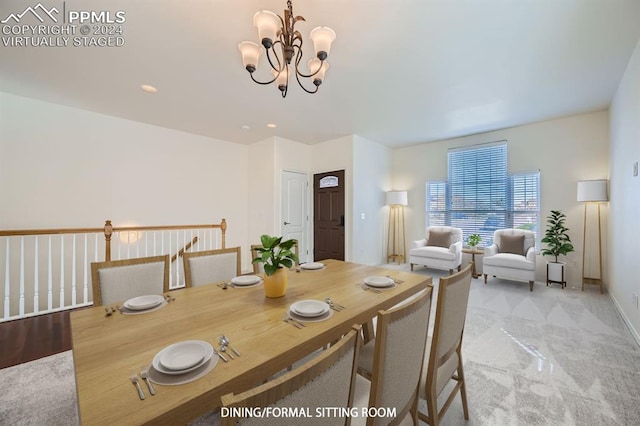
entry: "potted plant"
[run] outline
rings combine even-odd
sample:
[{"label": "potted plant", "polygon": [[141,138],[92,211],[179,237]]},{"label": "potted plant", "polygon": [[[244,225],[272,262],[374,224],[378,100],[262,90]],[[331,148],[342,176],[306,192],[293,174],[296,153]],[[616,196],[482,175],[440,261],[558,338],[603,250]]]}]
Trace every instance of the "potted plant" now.
[{"label": "potted plant", "polygon": [[285,296],[287,283],[287,270],[297,263],[298,259],[292,249],[297,241],[292,239],[283,241],[281,237],[262,235],[261,238],[262,247],[255,248],[259,255],[253,259],[252,263],[262,263],[265,271],[264,280],[265,293],[267,297],[274,298]]},{"label": "potted plant", "polygon": [[469,236],[467,240],[468,245],[470,249],[476,250],[478,245],[481,241],[481,237],[479,234],[475,233]]},{"label": "potted plant", "polygon": [[565,227],[566,215],[560,211],[556,210],[552,210],[549,216],[547,216],[547,227],[544,238],[540,241],[546,244],[547,248],[542,251],[542,256],[554,256],[555,260],[547,263],[547,285],[551,282],[560,283],[563,287],[566,286],[566,282],[564,270],[565,268],[565,262],[558,261],[558,256],[567,254],[574,251],[574,247],[571,242],[570,238],[568,234],[569,228]]}]

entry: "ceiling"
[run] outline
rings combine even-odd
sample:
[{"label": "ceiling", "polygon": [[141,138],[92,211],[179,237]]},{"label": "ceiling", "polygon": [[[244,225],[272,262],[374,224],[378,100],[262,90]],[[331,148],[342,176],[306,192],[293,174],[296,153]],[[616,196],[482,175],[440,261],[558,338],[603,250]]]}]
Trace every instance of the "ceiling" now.
[{"label": "ceiling", "polygon": [[[274,85],[260,86],[252,82],[243,67],[237,45],[244,40],[258,41],[251,19],[256,11],[266,9],[282,14],[287,1],[283,0],[78,0],[40,0],[45,7],[72,10],[123,10],[127,21],[122,23],[124,46],[111,48],[89,47],[0,47],[0,91],[247,145],[275,135],[310,145],[353,133],[391,147],[407,146],[607,108],[640,36],[640,0],[293,0],[294,13],[307,19],[296,26],[311,49],[308,32],[317,25],[331,26],[338,34],[329,58],[331,66],[318,94],[307,95],[293,82],[284,100]],[[0,20],[37,4],[38,0],[1,0]],[[158,88],[157,94],[146,94],[139,85],[148,83]],[[20,23],[39,23],[25,15]],[[276,129],[266,128],[267,123],[277,123]]]}]

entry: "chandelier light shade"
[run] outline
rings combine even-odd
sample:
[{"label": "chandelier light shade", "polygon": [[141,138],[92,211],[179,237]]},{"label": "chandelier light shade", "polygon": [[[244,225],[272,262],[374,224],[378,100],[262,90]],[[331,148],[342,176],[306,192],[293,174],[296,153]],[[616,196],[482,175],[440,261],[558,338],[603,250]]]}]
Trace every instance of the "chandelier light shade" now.
[{"label": "chandelier light shade", "polygon": [[[327,27],[316,27],[311,31],[309,36],[313,44],[315,57],[308,61],[307,66],[308,70],[302,69],[301,64],[303,56],[303,43],[301,34],[295,28],[295,24],[299,21],[305,21],[305,17],[293,15],[292,2],[288,0],[283,18],[270,11],[263,10],[256,13],[253,19],[253,25],[257,28],[259,41],[262,46],[246,40],[238,45],[242,57],[243,65],[250,75],[253,81],[262,85],[267,85],[275,82],[283,97],[286,97],[290,79],[294,76],[301,88],[308,93],[316,93],[323,81],[328,67],[327,58],[336,35],[332,29]],[[258,80],[254,74],[258,67],[263,48],[271,69],[273,78],[263,81]]]}]

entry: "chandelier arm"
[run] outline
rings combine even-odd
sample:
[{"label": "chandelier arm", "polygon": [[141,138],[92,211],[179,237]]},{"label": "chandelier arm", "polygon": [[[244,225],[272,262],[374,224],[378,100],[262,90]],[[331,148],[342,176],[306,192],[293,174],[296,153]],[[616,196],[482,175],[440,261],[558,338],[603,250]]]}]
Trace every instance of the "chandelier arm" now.
[{"label": "chandelier arm", "polygon": [[300,48],[298,48],[298,54],[296,55],[295,68],[295,73],[296,79],[300,87],[306,92],[310,94],[313,94],[317,92],[319,88],[319,84],[315,86],[315,90],[311,91],[309,90],[305,87],[300,79],[301,76],[306,77],[305,75],[300,72],[299,71],[298,67],[302,57],[302,52]]},{"label": "chandelier arm", "polygon": [[258,80],[255,78],[253,73],[250,73],[250,76],[253,81],[258,84],[263,85],[267,85],[273,83],[277,78],[277,76],[276,76],[272,79],[269,81],[262,82]]},{"label": "chandelier arm", "polygon": [[302,50],[301,46],[296,45],[293,47],[297,47],[297,52],[295,64],[296,75],[300,75],[302,77],[306,78],[310,78],[318,74],[321,69],[324,62],[323,60],[320,60],[320,65],[316,71],[308,75],[303,73],[299,71],[299,65],[302,58]]},{"label": "chandelier arm", "polygon": [[301,81],[299,77],[300,73],[296,72],[296,79],[300,87],[306,92],[310,94],[316,94],[314,93],[318,92],[319,86],[315,86],[315,90],[311,91],[306,88]]},{"label": "chandelier arm", "polygon": [[[266,51],[266,55],[269,63],[272,69],[276,71],[281,72],[282,68],[282,64],[280,59],[278,55],[275,50],[275,46],[278,44],[282,44],[283,43],[279,40],[274,43],[270,49],[265,49]],[[273,50],[273,57],[274,55],[277,61],[278,67],[275,66],[272,61],[271,56],[269,53],[270,50]]]}]

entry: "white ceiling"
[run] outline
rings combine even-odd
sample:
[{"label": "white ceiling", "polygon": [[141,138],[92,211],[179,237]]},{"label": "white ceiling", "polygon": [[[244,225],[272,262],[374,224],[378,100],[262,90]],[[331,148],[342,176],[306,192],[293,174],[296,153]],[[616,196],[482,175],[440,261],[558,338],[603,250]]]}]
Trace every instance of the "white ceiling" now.
[{"label": "white ceiling", "polygon": [[[117,48],[79,47],[54,48],[0,47],[0,91],[34,98],[237,143],[250,144],[274,135],[312,145],[352,133],[392,147],[428,142],[607,108],[640,36],[640,0],[293,0],[294,12],[308,19],[295,27],[306,37],[313,26],[330,26],[338,33],[329,58],[331,67],[318,94],[308,95],[293,83],[285,100],[274,86],[260,86],[252,82],[242,65],[237,43],[246,40],[258,41],[251,19],[257,10],[266,9],[282,14],[286,0],[66,0],[66,10],[125,10],[124,46]],[[37,4],[38,0],[1,0],[0,20]],[[140,84],[154,84],[160,91],[153,96],[140,91]],[[41,0],[44,7],[62,6],[62,0]],[[277,129],[266,129],[266,123],[277,123]]]}]

